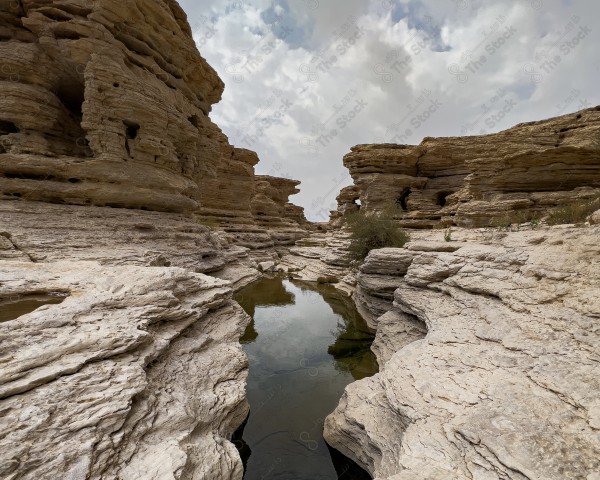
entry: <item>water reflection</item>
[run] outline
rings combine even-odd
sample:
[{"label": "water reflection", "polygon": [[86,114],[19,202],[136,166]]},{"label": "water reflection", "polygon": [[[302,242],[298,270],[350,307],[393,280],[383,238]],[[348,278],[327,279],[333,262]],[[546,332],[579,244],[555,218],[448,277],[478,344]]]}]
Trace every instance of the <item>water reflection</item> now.
[{"label": "water reflection", "polygon": [[9,298],[0,300],[0,322],[12,320],[31,312],[44,305],[49,304],[59,304],[65,299],[65,295],[59,294],[31,294],[33,295],[16,296],[13,298]]},{"label": "water reflection", "polygon": [[333,288],[273,279],[264,279],[239,292],[236,299],[254,319],[243,337],[244,348],[249,358],[248,398],[251,408],[251,413],[246,423],[234,439],[243,457],[246,469],[245,480],[271,479],[284,480],[332,479],[361,480],[370,478],[366,473],[340,454],[331,450],[322,438],[324,418],[334,410],[347,384],[357,379],[374,374],[378,368],[372,353],[369,349],[373,336],[349,299],[342,297]]}]

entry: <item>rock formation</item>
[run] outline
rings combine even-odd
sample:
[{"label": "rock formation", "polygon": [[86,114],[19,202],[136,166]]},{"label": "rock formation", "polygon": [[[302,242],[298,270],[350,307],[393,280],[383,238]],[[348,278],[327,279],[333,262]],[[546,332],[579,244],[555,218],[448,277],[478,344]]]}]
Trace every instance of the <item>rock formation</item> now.
[{"label": "rock formation", "polygon": [[251,210],[257,225],[264,227],[271,231],[275,242],[279,244],[293,244],[295,240],[305,236],[306,231],[299,226],[306,227],[308,223],[304,217],[303,208],[289,203],[289,197],[301,191],[296,187],[301,183],[299,181],[269,176],[255,176],[256,191],[251,204]]},{"label": "rock formation", "polygon": [[600,421],[599,382],[595,371],[600,343],[598,290],[600,286],[598,270],[600,228],[554,227],[519,232],[459,231],[462,242],[413,241],[405,248],[372,251],[361,269],[358,284],[378,296],[359,296],[359,302],[370,312],[389,310],[376,319],[377,336],[373,347],[380,365],[380,374],[349,385],[337,409],[326,421],[325,434],[328,442],[366,468],[378,479],[485,479],[566,478],[595,480],[600,467]]},{"label": "rock formation", "polygon": [[2,61],[0,84],[3,94],[0,100],[0,192],[3,198],[23,198],[54,203],[119,207],[182,213],[195,213],[205,220],[238,233],[245,229],[256,234],[255,223],[250,207],[255,191],[254,165],[259,161],[256,153],[231,146],[223,133],[209,118],[210,107],[220,100],[224,85],[215,72],[198,53],[185,14],[174,0],[151,0],[147,2],[127,4],[113,0],[83,1],[72,3],[23,1],[3,2],[0,20],[0,57]]},{"label": "rock formation", "polygon": [[[278,255],[273,249],[254,252],[248,249],[290,243],[307,233],[301,208],[287,203],[298,182],[280,179],[281,192],[262,188],[264,180],[255,177],[256,153],[233,147],[209,117],[211,106],[220,99],[224,84],[197,51],[183,10],[172,0],[129,2],[80,0],[71,2],[21,0],[0,3],[0,308],[3,314],[0,326],[0,459],[0,477],[16,479],[242,479],[242,462],[230,438],[249,412],[245,397],[247,361],[238,341],[250,319],[232,299],[233,291],[259,277],[258,262]],[[66,294],[66,299],[11,318],[6,312],[44,294]],[[272,206],[270,222],[258,222],[251,207],[265,201]]]},{"label": "rock formation", "polygon": [[379,211],[396,204],[400,221],[405,227],[426,228],[454,225],[469,227],[489,225],[491,219],[516,212],[524,217],[543,214],[550,208],[573,201],[590,199],[600,195],[600,148],[597,139],[600,134],[600,106],[546,120],[521,124],[500,133],[472,137],[425,138],[419,146],[387,144],[355,146],[344,158],[344,165],[349,169],[355,185],[342,190],[338,198],[338,211],[332,213],[333,225],[339,225],[339,218],[349,211],[361,208],[367,211]]},{"label": "rock formation", "polygon": [[35,295],[58,292],[69,295],[61,304],[44,306],[34,312],[0,323],[2,367],[0,371],[0,426],[4,435],[0,440],[1,478],[140,478],[167,478],[241,479],[242,465],[236,450],[228,440],[249,411],[245,399],[247,361],[238,341],[249,319],[232,299],[232,283],[205,275],[220,276],[244,284],[259,276],[245,247],[225,247],[211,231],[184,215],[102,207],[61,205],[24,201],[1,201],[0,206],[0,309]]}]

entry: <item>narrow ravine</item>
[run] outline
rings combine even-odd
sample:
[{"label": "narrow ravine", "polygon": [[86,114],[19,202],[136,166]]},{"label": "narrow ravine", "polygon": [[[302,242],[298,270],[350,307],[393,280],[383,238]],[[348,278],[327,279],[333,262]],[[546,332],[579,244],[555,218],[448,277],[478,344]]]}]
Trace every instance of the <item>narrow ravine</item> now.
[{"label": "narrow ravine", "polygon": [[331,287],[295,283],[277,278],[260,280],[239,292],[235,298],[253,319],[241,341],[248,356],[250,365],[247,394],[251,410],[247,422],[237,433],[235,440],[245,463],[245,480],[271,479],[276,480],[368,480],[369,475],[352,462],[328,446],[322,438],[324,418],[334,410],[347,384],[376,373],[378,368],[370,347],[373,337],[350,300],[340,295]]}]

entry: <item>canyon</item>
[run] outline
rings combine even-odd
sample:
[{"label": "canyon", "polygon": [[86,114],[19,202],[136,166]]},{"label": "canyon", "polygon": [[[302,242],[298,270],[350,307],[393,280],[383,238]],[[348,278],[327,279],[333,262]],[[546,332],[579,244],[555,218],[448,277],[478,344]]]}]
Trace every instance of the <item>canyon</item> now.
[{"label": "canyon", "polygon": [[[439,479],[502,480],[600,479],[600,326],[600,210],[576,224],[550,225],[542,221],[554,210],[600,197],[600,106],[484,136],[424,139],[420,145],[357,145],[343,160],[355,183],[341,191],[329,225],[312,224],[289,198],[299,191],[299,181],[256,174],[257,153],[233,146],[210,117],[211,107],[220,100],[225,85],[198,52],[184,12],[174,0],[149,0],[129,5],[113,0],[60,2],[9,1],[0,12],[0,89],[0,340],[0,477],[8,479],[243,479],[243,463],[231,438],[253,409],[245,397],[249,361],[239,342],[251,320],[233,296],[258,279],[278,276],[333,288],[352,302],[373,333],[379,372],[349,384],[335,409],[324,421],[324,439],[378,480]],[[410,240],[404,247],[375,249],[360,263],[351,260],[344,216],[357,211],[375,215],[392,207],[397,223],[409,230]]]},{"label": "canyon", "polygon": [[525,220],[541,216],[551,208],[577,201],[596,198],[599,194],[600,174],[598,137],[600,133],[600,108],[596,107],[550,119],[522,124],[498,133],[478,136],[437,138],[427,137],[417,146],[389,144],[357,145],[344,158],[344,164],[349,170],[355,184],[342,190],[338,198],[338,209],[332,213],[333,224],[338,225],[344,214],[361,209],[373,212],[381,211],[391,206],[397,206],[397,217],[400,224],[408,228],[473,227],[489,226],[507,214],[518,213]]}]

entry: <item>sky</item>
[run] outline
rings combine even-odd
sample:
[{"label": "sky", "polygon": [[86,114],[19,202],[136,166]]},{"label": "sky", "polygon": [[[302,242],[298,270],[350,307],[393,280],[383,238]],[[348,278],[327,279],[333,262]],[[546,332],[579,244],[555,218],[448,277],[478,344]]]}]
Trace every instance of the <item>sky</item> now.
[{"label": "sky", "polygon": [[600,2],[594,0],[178,0],[188,15],[199,51],[226,83],[222,100],[212,108],[211,119],[219,125],[234,146],[255,150],[261,159],[256,173],[302,180],[301,191],[290,200],[304,207],[307,217],[314,221],[327,221],[340,189],[353,183],[341,159],[357,143],[394,143],[419,144],[424,137],[490,134],[520,123],[564,114],[600,104]]}]

